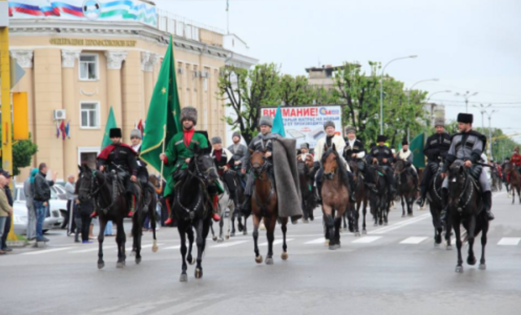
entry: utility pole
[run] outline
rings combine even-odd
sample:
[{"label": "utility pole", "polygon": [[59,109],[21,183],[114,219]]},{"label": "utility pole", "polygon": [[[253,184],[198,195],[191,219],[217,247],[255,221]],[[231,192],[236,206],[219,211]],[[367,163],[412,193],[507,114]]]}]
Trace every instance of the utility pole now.
[{"label": "utility pole", "polygon": [[3,23],[0,26],[0,58],[1,94],[1,109],[2,115],[1,119],[2,141],[2,169],[11,173],[12,175],[12,136],[11,132],[12,128],[11,113],[11,96],[10,92],[11,88],[10,71],[9,40],[8,17],[8,0],[0,0],[0,14],[3,16],[0,18],[3,22],[5,16],[7,19],[7,23]]},{"label": "utility pole", "polygon": [[[489,113],[487,113],[488,118],[489,122],[489,140],[488,142],[489,146],[489,150],[491,158],[493,158],[492,147],[492,131],[491,122],[492,114],[496,112],[497,112],[497,110],[493,110]],[[489,104],[489,108],[491,105],[492,104]]]},{"label": "utility pole", "polygon": [[466,106],[466,111],[468,114],[468,106],[469,98],[478,94],[478,92],[477,92],[470,94],[470,92],[468,91],[464,94],[456,93],[455,96],[460,96],[464,97]]}]

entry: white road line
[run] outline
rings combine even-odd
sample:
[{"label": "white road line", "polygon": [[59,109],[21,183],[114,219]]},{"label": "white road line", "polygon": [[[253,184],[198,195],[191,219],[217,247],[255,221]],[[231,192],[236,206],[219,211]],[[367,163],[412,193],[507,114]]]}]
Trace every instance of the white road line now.
[{"label": "white road line", "polygon": [[368,232],[368,234],[384,234],[391,231],[396,230],[405,226],[413,224],[419,222],[428,218],[432,216],[429,212],[418,217],[406,220],[395,224],[391,226],[382,228],[377,230]]},{"label": "white road line", "polygon": [[180,249],[181,245],[175,245],[177,246],[173,246],[164,248],[166,250],[171,250]]},{"label": "white road line", "polygon": [[19,255],[38,255],[50,253],[61,251],[70,250],[68,249],[72,249],[75,247],[67,247],[65,248],[60,248],[48,249],[44,249],[32,252],[23,253]]},{"label": "white road line", "polygon": [[237,241],[233,242],[230,242],[217,245],[211,247],[214,248],[223,248],[230,247],[242,244],[247,242],[249,241]]},{"label": "white road line", "polygon": [[304,243],[305,245],[320,244],[324,244],[325,242],[325,238],[323,237],[321,238],[320,238]]},{"label": "white road line", "polygon": [[400,242],[400,244],[418,244],[426,240],[429,237],[410,237]]},{"label": "white road line", "polygon": [[503,237],[498,243],[498,245],[505,246],[517,246],[521,240],[521,238],[505,237]]},{"label": "white road line", "polygon": [[[69,254],[85,253],[98,251],[98,246],[94,247],[96,248],[91,248],[82,250],[74,251],[69,252]],[[108,247],[103,247],[103,250],[112,249],[117,247],[115,246],[106,246]]]},{"label": "white road line", "polygon": [[366,236],[361,238],[351,242],[351,243],[358,244],[366,244],[371,243],[381,238],[381,236]]},{"label": "white road line", "polygon": [[[273,243],[273,245],[278,245],[283,243],[283,240],[281,239],[277,240],[276,239]],[[267,246],[268,244],[268,242],[263,243],[259,244],[259,246]],[[286,241],[287,243],[292,241],[295,239],[286,239]]]}]

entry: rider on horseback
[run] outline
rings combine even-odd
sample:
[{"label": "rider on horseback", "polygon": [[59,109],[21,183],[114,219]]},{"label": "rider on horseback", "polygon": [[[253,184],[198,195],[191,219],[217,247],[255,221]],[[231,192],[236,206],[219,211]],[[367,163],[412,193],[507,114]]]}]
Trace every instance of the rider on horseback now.
[{"label": "rider on horseback", "polygon": [[[138,157],[137,162],[138,168],[137,177],[143,189],[144,194],[145,204],[148,204],[153,191],[148,191],[151,189],[148,184],[149,182],[149,174],[147,168],[147,164]],[[141,130],[135,129],[131,131],[130,137],[132,145],[132,149],[139,154],[141,153],[142,135]]]},{"label": "rider on horseback", "polygon": [[[228,149],[233,155],[233,163],[232,168],[236,171],[239,176],[240,180],[243,181],[242,174],[240,171],[241,167],[243,163],[243,160],[248,150],[248,149],[245,145],[240,143],[241,139],[241,133],[237,131],[235,131],[232,136],[232,138],[233,144],[228,147]],[[244,186],[244,182],[240,183]]]},{"label": "rider on horseback", "polygon": [[476,131],[472,130],[473,114],[461,113],[458,116],[458,128],[460,133],[455,134],[452,138],[451,145],[446,157],[446,162],[442,171],[445,177],[442,188],[442,196],[444,207],[440,218],[445,222],[448,206],[448,191],[449,183],[446,175],[446,171],[455,160],[463,160],[466,167],[471,168],[471,173],[477,174],[479,170],[479,182],[481,189],[483,205],[489,220],[493,220],[494,216],[491,211],[492,201],[491,188],[484,169],[478,165],[482,154],[486,144],[486,137]]},{"label": "rider on horseback", "polygon": [[318,196],[318,202],[320,203],[322,199],[321,192],[322,188],[323,172],[323,168],[321,164],[321,160],[326,152],[326,150],[332,148],[333,145],[335,145],[336,150],[342,158],[348,173],[348,183],[345,183],[348,188],[349,186],[350,199],[353,203],[355,201],[354,188],[355,186],[353,176],[347,163],[343,158],[344,150],[346,143],[343,138],[339,135],[335,135],[335,125],[333,121],[328,121],[324,124],[324,128],[326,133],[326,137],[319,139],[315,147],[314,166],[318,171],[315,178]]},{"label": "rider on horseback", "polygon": [[409,145],[408,141],[404,138],[402,142],[402,149],[400,150],[399,151],[397,155],[397,159],[403,160],[405,162],[405,166],[407,170],[413,178],[415,186],[419,185],[418,184],[418,176],[417,171],[414,165],[413,164],[414,156],[413,152],[409,150]]},{"label": "rider on horseback", "polygon": [[[208,140],[203,134],[195,132],[195,126],[197,122],[197,110],[192,107],[184,107],[181,111],[181,115],[180,119],[183,126],[183,131],[174,135],[168,144],[166,151],[160,155],[160,159],[164,162],[165,165],[174,165],[173,176],[169,176],[167,179],[167,186],[171,187],[175,187],[175,181],[184,176],[191,160],[193,158],[197,148],[204,149],[208,149]],[[210,195],[214,198],[213,203],[213,214],[212,218],[216,221],[220,221],[220,217],[216,212],[215,193],[209,191]],[[171,217],[164,223],[168,225],[171,221]],[[215,189],[210,183],[209,190]],[[173,215],[172,211],[169,211],[171,216]],[[169,202],[167,202],[167,206],[170,207]]]},{"label": "rider on horseback", "polygon": [[427,138],[426,145],[424,152],[428,159],[428,163],[424,170],[420,186],[420,198],[417,202],[418,205],[423,206],[426,200],[427,191],[432,178],[434,168],[438,167],[439,163],[445,158],[450,147],[451,141],[451,136],[445,131],[443,118],[436,118],[435,123],[436,133]]},{"label": "rider on horseback", "polygon": [[230,198],[234,201],[234,204],[237,208],[238,204],[238,197],[236,193],[236,185],[234,176],[230,170],[235,161],[234,162],[233,154],[227,149],[222,147],[222,141],[221,137],[215,136],[211,140],[213,147],[213,151],[211,155],[213,158],[219,175],[222,179],[228,190],[230,194]]},{"label": "rider on horseback", "polygon": [[[128,216],[131,217],[134,213],[136,205],[136,193],[135,184],[137,181],[138,168],[137,159],[137,153],[129,146],[121,142],[122,133],[120,128],[112,128],[109,133],[109,137],[113,143],[104,148],[98,157],[99,171],[104,172],[108,166],[108,170],[116,172],[118,179],[122,182],[129,199],[130,209]],[[96,212],[92,215],[95,216]]]},{"label": "rider on horseback", "polygon": [[[262,116],[259,123],[261,133],[254,138],[252,140],[248,147],[242,165],[241,173],[245,174],[251,169],[251,153],[257,151],[264,152],[264,156],[268,164],[272,166],[273,145],[272,140],[281,136],[279,134],[271,133],[271,131],[273,124],[273,119],[269,116]],[[251,213],[251,197],[253,193],[253,188],[255,180],[253,172],[248,172],[244,196],[245,194],[245,200],[241,208],[241,211],[245,217],[249,216]],[[272,172],[271,168],[270,172]]]},{"label": "rider on horseback", "polygon": [[[393,171],[391,167],[391,162],[392,164],[394,158],[391,150],[385,143],[387,137],[383,135],[379,135],[377,138],[378,145],[373,147],[370,151],[370,154],[366,156],[367,163],[373,164],[377,163],[382,166],[386,176],[387,185],[390,187],[391,194],[394,194],[396,190],[395,187],[394,180]],[[367,180],[375,180],[370,178]],[[372,182],[373,186],[376,183]]]},{"label": "rider on horseback", "polygon": [[516,147],[514,150],[514,152],[510,160],[511,160],[511,163],[514,164],[518,172],[521,172],[521,155],[519,152],[519,147]]},{"label": "rider on horseback", "polygon": [[365,160],[366,152],[363,144],[360,140],[356,138],[356,130],[353,126],[346,127],[346,133],[348,138],[344,152],[344,159],[348,162],[352,160],[356,160],[359,169],[367,180],[366,181],[365,185],[375,191],[375,186],[373,183],[372,176],[371,172],[367,169]]}]

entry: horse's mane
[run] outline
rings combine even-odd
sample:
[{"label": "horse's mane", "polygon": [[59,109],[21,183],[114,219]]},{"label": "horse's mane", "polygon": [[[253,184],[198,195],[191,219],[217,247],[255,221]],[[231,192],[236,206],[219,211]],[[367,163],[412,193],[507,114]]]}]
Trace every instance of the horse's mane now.
[{"label": "horse's mane", "polygon": [[342,183],[347,183],[348,179],[348,175],[346,167],[341,167],[345,165],[344,164],[341,158],[339,153],[331,148],[329,148],[323,155],[321,161],[321,162],[323,166],[326,161],[327,157],[331,154],[334,154],[337,164],[339,172],[340,179]]}]

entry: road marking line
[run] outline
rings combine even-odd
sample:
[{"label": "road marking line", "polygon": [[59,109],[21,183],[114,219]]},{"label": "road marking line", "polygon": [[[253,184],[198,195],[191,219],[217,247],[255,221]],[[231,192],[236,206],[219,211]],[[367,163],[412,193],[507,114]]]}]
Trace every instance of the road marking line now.
[{"label": "road marking line", "polygon": [[50,253],[54,252],[63,251],[75,248],[73,247],[68,247],[64,248],[47,249],[43,249],[38,251],[25,253],[19,254],[22,255],[37,255]]},{"label": "road marking line", "polygon": [[166,250],[171,250],[180,249],[181,245],[175,245],[177,246],[173,246],[164,248]]},{"label": "road marking line", "polygon": [[[276,239],[273,243],[273,245],[278,245],[283,243],[283,240],[281,239],[277,240]],[[257,246],[267,246],[268,244],[268,242],[264,242],[266,243],[262,243]],[[286,239],[286,241],[287,243],[294,240],[295,239]]]},{"label": "road marking line", "polygon": [[400,242],[400,244],[418,244],[426,240],[429,237],[410,237]]},{"label": "road marking line", "polygon": [[351,243],[360,244],[366,244],[371,243],[381,238],[381,236],[366,236],[361,238],[351,242]]},{"label": "road marking line", "polygon": [[326,240],[325,239],[323,236],[322,238],[320,238],[304,243],[305,245],[318,244],[324,244]]},{"label": "road marking line", "polygon": [[368,232],[368,234],[384,234],[391,231],[396,230],[405,226],[413,224],[421,221],[430,217],[431,217],[431,213],[427,213],[415,218],[414,218],[401,222],[395,224],[389,227],[385,227],[377,230]]},{"label": "road marking line", "polygon": [[211,247],[214,248],[221,248],[230,247],[242,244],[247,242],[249,241],[237,241],[233,242],[225,243],[213,246]]},{"label": "road marking line", "polygon": [[503,237],[498,243],[498,245],[505,246],[517,246],[521,240],[521,238],[507,237]]},{"label": "road marking line", "polygon": [[[69,252],[69,254],[84,253],[98,251],[99,247],[97,246],[94,248],[86,249],[82,250],[74,251]],[[112,249],[117,247],[115,246],[106,246],[108,247],[104,247],[103,250]]]}]

